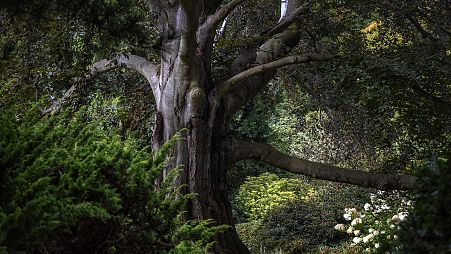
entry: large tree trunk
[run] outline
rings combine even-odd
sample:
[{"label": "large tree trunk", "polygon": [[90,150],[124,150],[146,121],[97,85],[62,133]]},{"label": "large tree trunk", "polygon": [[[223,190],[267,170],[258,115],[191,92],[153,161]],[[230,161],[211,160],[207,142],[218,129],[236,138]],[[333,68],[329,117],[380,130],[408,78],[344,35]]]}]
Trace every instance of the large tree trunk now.
[{"label": "large tree trunk", "polygon": [[[162,28],[164,38],[161,51],[161,58],[158,90],[156,122],[153,140],[153,147],[157,149],[177,132],[182,130],[182,137],[177,143],[172,152],[168,170],[177,166],[182,168],[182,172],[174,182],[174,186],[187,185],[186,191],[198,194],[189,203],[187,207],[187,219],[213,219],[219,224],[234,225],[231,213],[231,207],[227,198],[226,177],[227,170],[232,161],[231,142],[229,135],[229,122],[220,101],[216,98],[213,84],[211,80],[209,64],[214,32],[206,35],[204,48],[197,42],[196,33],[198,29],[199,10],[188,2],[184,5],[178,6],[164,6],[166,14],[161,22],[165,24]],[[248,253],[247,249],[238,237],[233,227],[217,236],[215,253]]]},{"label": "large tree trunk", "polygon": [[[180,95],[172,93],[162,93],[161,100],[158,109],[153,145],[157,149],[178,131],[185,129],[181,133],[182,137],[174,148],[171,162],[168,166],[168,170],[177,166],[182,166],[182,172],[176,180],[175,185],[186,184],[188,192],[197,193],[196,197],[189,202],[188,207],[187,219],[213,219],[219,224],[234,225],[231,213],[231,207],[227,197],[226,178],[227,170],[230,166],[232,161],[232,144],[229,134],[229,124],[223,109],[219,108],[214,115],[212,109],[215,103],[215,97],[208,98],[203,88],[208,84],[202,84],[190,87],[186,94]],[[237,236],[235,229],[232,228],[217,236],[216,253],[248,253],[247,249]],[[175,82],[169,82],[165,88],[173,91],[182,84]],[[173,77],[172,80],[181,80],[183,77]],[[161,70],[167,73],[170,70]]]}]

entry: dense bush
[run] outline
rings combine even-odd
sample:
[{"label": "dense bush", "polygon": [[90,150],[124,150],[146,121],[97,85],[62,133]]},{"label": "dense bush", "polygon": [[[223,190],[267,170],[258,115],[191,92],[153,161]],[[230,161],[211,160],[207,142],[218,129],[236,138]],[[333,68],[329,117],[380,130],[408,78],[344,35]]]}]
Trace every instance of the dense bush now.
[{"label": "dense bush", "polygon": [[336,214],[333,208],[326,210],[319,206],[312,203],[299,201],[273,212],[263,220],[255,220],[247,223],[239,224],[237,227],[239,234],[242,239],[250,249],[252,253],[257,253],[263,249],[271,253],[279,251],[285,254],[305,253],[313,250],[323,245],[337,245],[344,239],[344,235],[339,232],[333,230],[333,226],[336,222]]},{"label": "dense bush", "polygon": [[341,212],[345,206],[360,204],[359,199],[368,194],[360,188],[344,186],[340,184],[297,177],[283,177],[270,173],[265,173],[257,177],[248,177],[245,183],[241,185],[234,200],[235,208],[235,214],[241,223],[237,225],[237,230],[240,237],[253,253],[359,253],[359,249],[345,245],[346,234],[333,229],[336,224],[344,221]]},{"label": "dense bush", "polygon": [[186,202],[192,195],[177,194],[179,190],[172,188],[171,182],[177,174],[177,169],[172,170],[167,179],[160,184],[160,189],[155,187],[156,178],[164,167],[167,152],[174,140],[165,145],[158,153],[153,155],[148,148],[139,146],[135,139],[119,135],[116,127],[119,105],[116,101],[111,103],[95,103],[73,114],[67,113],[42,118],[32,109],[22,116],[12,109],[1,109],[0,117],[0,253],[176,253],[206,253],[212,245],[210,237],[225,227],[211,227],[211,221],[191,221],[184,223],[180,219]]},{"label": "dense bush", "polygon": [[431,162],[429,166],[424,167],[420,169],[418,184],[418,191],[415,197],[415,205],[406,222],[402,228],[401,240],[404,244],[401,253],[451,253],[451,197],[450,193],[451,187],[451,156],[448,156],[447,160],[436,160]]},{"label": "dense bush", "polygon": [[262,219],[264,218],[276,210],[290,205],[290,203],[298,199],[307,200],[315,194],[313,188],[299,179],[295,178],[282,178],[272,173],[264,173],[256,177],[248,177],[245,183],[241,185],[234,201],[235,201],[236,211],[240,211],[237,217],[239,221]]}]

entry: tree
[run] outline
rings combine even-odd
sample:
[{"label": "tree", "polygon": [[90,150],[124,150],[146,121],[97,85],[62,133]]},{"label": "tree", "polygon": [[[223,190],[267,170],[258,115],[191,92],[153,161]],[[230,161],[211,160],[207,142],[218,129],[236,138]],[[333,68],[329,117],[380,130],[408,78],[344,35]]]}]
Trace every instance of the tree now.
[{"label": "tree", "polygon": [[[225,73],[217,73],[214,67],[213,54],[216,43],[215,38],[217,29],[221,27],[225,19],[246,1],[242,0],[146,0],[146,5],[157,17],[157,26],[159,33],[159,43],[155,46],[160,56],[156,64],[144,57],[128,53],[120,53],[111,59],[104,59],[92,64],[88,74],[75,80],[75,84],[43,114],[51,113],[59,110],[67,99],[79,89],[81,83],[113,69],[126,68],[134,70],[143,76],[151,87],[156,106],[155,123],[152,145],[157,150],[176,133],[184,129],[184,138],[178,141],[171,153],[173,159],[169,162],[168,169],[183,165],[182,173],[174,180],[174,186],[187,185],[186,191],[197,193],[196,197],[188,203],[187,218],[214,219],[217,223],[233,225],[230,205],[227,199],[226,172],[235,163],[242,160],[255,159],[294,173],[306,175],[321,179],[359,185],[383,190],[404,189],[412,188],[416,177],[405,175],[382,175],[359,170],[346,169],[293,157],[278,151],[270,145],[246,142],[234,139],[230,133],[230,122],[241,107],[254,98],[276,74],[278,69],[288,65],[315,63],[330,61],[339,56],[339,52],[322,52],[317,49],[292,55],[287,55],[299,44],[303,34],[297,24],[316,7],[314,1],[304,1],[300,4],[290,0],[286,14],[277,22],[259,33],[233,60]],[[247,249],[237,236],[236,231],[232,228],[217,236],[216,253],[248,253]],[[163,178],[168,174],[164,171]]]}]

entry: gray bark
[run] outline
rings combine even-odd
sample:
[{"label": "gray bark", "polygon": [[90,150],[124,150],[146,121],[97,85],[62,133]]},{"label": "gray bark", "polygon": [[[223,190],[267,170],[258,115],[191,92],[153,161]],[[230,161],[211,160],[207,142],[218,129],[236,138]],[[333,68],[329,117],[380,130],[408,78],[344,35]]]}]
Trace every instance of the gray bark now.
[{"label": "gray bark", "polygon": [[317,179],[327,180],[337,182],[352,184],[370,188],[374,188],[380,190],[404,190],[413,188],[416,180],[415,177],[408,175],[397,175],[379,174],[358,170],[345,169],[322,163],[314,162],[284,154],[274,148],[271,145],[236,141],[234,141],[233,149],[234,155],[233,161],[238,161],[248,159],[252,159],[264,162],[271,165],[295,174],[300,174],[313,177]]}]

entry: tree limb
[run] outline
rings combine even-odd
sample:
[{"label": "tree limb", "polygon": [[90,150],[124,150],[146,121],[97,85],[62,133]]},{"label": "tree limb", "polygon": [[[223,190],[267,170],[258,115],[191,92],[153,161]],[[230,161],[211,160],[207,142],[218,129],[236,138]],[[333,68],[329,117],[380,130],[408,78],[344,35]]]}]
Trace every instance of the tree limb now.
[{"label": "tree limb", "polygon": [[379,174],[356,170],[345,169],[333,166],[327,164],[314,162],[284,154],[278,151],[270,145],[238,141],[233,140],[233,157],[235,162],[242,160],[251,159],[257,160],[279,168],[289,172],[313,177],[319,179],[345,183],[383,190],[405,190],[414,188],[416,177],[409,175],[399,175]]},{"label": "tree limb", "polygon": [[303,4],[295,9],[290,13],[284,17],[276,24],[272,27],[260,33],[261,36],[266,35],[271,36],[278,33],[282,32],[292,24],[297,21],[304,15],[310,13],[311,8],[313,3],[313,1],[308,1]]},{"label": "tree limb", "polygon": [[233,75],[237,73],[246,69],[247,63],[252,62],[256,57],[252,58],[252,54],[256,52],[258,47],[265,42],[265,38],[282,32],[292,24],[300,19],[304,15],[309,13],[312,5],[312,1],[308,1],[300,6],[296,8],[289,14],[285,16],[276,24],[272,27],[260,33],[259,36],[260,40],[257,40],[254,46],[248,48],[241,53],[236,58],[233,62],[230,68],[231,72],[229,72]]},{"label": "tree limb", "polygon": [[219,89],[219,94],[224,94],[231,90],[235,84],[242,80],[262,73],[280,68],[284,66],[295,64],[306,63],[316,61],[322,61],[331,59],[334,56],[330,54],[310,53],[305,53],[307,54],[299,55],[289,56],[270,62],[253,67],[242,72],[237,74],[223,83]]},{"label": "tree limb", "polygon": [[99,74],[115,69],[120,68],[127,68],[132,69],[136,71],[145,77],[151,86],[154,96],[156,101],[159,101],[158,75],[158,68],[145,58],[138,56],[130,54],[125,53],[121,53],[117,55],[117,56],[110,60],[103,59],[91,65],[89,69],[89,73],[83,77],[79,77],[74,79],[75,82],[63,96],[52,104],[49,108],[41,111],[43,115],[55,112],[61,109],[63,105],[67,100],[75,91],[79,83],[84,80],[89,80],[95,77]]},{"label": "tree limb", "polygon": [[222,6],[213,14],[207,17],[207,18],[203,23],[198,29],[197,34],[197,39],[199,46],[199,48],[204,49],[207,38],[214,37],[216,30],[224,19],[240,4],[246,0],[233,0],[228,3]]}]

